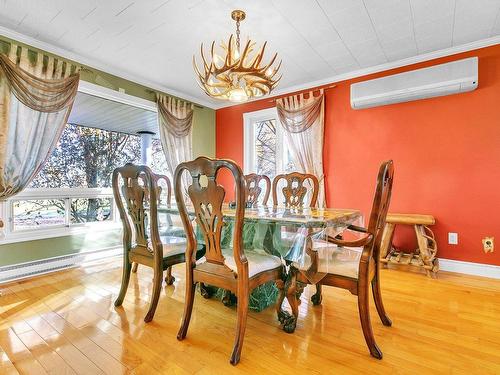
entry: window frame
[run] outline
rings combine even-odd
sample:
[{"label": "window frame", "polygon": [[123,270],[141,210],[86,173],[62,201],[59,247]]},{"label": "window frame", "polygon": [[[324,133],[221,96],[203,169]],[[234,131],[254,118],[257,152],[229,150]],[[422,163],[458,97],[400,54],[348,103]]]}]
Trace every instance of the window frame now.
[{"label": "window frame", "polygon": [[243,114],[244,124],[244,148],[243,146],[244,158],[243,168],[245,174],[256,173],[255,162],[256,161],[255,154],[255,129],[256,131],[255,123],[273,119],[276,121],[276,135],[277,139],[276,146],[276,168],[279,174],[284,170],[284,150],[283,145],[285,140],[282,127],[280,125],[276,107],[272,107],[266,109],[245,113]]},{"label": "window frame", "polygon": [[[4,232],[5,238],[0,240],[0,244],[4,244],[34,240],[67,236],[86,233],[91,230],[94,231],[104,231],[122,228],[111,188],[44,188],[29,188],[2,203],[0,213],[4,219]],[[39,228],[21,229],[16,230],[14,227],[14,203],[18,201],[35,200],[46,200],[48,199],[58,199],[66,202],[65,221],[64,225],[43,226]],[[100,221],[85,223],[71,223],[71,216],[69,210],[70,200],[78,198],[107,198],[111,199],[112,210],[110,219],[105,221]]]}]

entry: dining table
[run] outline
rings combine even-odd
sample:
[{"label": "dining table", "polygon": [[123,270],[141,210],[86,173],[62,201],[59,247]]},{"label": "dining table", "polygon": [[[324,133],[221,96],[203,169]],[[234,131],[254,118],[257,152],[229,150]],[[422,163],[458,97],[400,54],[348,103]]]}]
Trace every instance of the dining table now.
[{"label": "dining table", "polygon": [[[314,243],[327,243],[328,238],[337,236],[351,224],[362,224],[362,215],[360,211],[355,209],[329,208],[306,208],[302,207],[290,208],[279,206],[259,206],[245,208],[244,215],[243,236],[244,251],[271,254],[281,258],[286,270],[284,283],[285,287],[289,284],[291,271],[299,269],[315,269],[310,266],[311,262],[318,262],[320,257],[324,257],[323,262],[332,262],[322,246],[316,251]],[[249,302],[249,309],[256,311],[261,311],[277,302],[278,296],[278,290],[274,281],[260,286],[252,291]],[[222,229],[221,248],[231,248],[233,239],[233,225],[236,209],[229,204],[224,204],[222,208],[225,224]],[[158,213],[169,216],[168,225],[176,225],[175,217],[179,212],[176,204],[158,206]],[[236,297],[227,291],[217,289],[209,294],[215,293],[227,306],[236,303]],[[287,322],[284,329],[292,332],[296,324],[292,315],[282,310],[282,320]],[[314,273],[307,276],[313,284],[319,281],[323,275],[319,273]],[[203,236],[198,229],[195,234],[199,243],[203,242]],[[194,218],[194,210],[192,206],[187,205],[188,214]],[[296,288],[301,292],[304,286]]]}]

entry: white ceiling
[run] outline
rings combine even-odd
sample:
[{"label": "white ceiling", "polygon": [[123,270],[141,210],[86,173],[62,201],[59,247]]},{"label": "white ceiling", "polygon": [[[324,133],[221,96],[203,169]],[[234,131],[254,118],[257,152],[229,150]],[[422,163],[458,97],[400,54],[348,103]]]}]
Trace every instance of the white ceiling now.
[{"label": "white ceiling", "polygon": [[0,26],[68,52],[68,56],[81,56],[80,62],[161,89],[208,106],[215,107],[220,103],[208,98],[196,84],[191,63],[193,53],[198,54],[201,41],[207,45],[213,40],[225,39],[235,30],[230,15],[231,10],[241,8],[247,12],[247,18],[242,24],[242,37],[249,36],[260,44],[267,39],[270,51],[277,51],[283,60],[283,78],[279,86],[279,92],[336,77],[340,75],[500,35],[500,0],[252,0],[44,0],[0,0]]},{"label": "white ceiling", "polygon": [[148,110],[131,105],[120,103],[116,101],[106,99],[85,93],[78,92],[71,112],[67,122],[72,124],[131,134],[136,134],[141,131],[146,131],[156,133],[153,137],[157,138],[159,135],[157,119],[157,113],[153,111]]}]

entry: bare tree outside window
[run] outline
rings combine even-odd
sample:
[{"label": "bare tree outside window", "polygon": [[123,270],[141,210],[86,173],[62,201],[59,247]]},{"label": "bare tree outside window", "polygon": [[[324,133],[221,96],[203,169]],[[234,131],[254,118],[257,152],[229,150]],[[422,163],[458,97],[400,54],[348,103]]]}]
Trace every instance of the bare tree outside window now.
[{"label": "bare tree outside window", "polygon": [[258,122],[255,123],[255,144],[256,166],[256,173],[266,175],[271,178],[275,176],[277,172],[277,161],[276,163],[277,149],[276,122],[275,118]]},{"label": "bare tree outside window", "polygon": [[164,152],[162,146],[160,139],[153,139],[151,143],[151,168],[154,173],[166,175],[172,180],[172,173],[168,169],[168,168]]},{"label": "bare tree outside window", "polygon": [[[43,167],[28,188],[111,188],[111,177],[114,169],[128,162],[140,163],[140,137],[132,135],[69,124],[65,128],[56,147]],[[15,210],[18,214],[14,216],[14,226],[20,229],[51,225],[60,214],[66,210],[64,200],[56,199],[19,201],[14,203]],[[70,200],[70,213],[71,223],[82,223],[107,220],[111,217],[112,207],[111,198],[79,198]]]},{"label": "bare tree outside window", "polygon": [[[254,123],[255,135],[255,159],[256,173],[266,175],[273,179],[278,173],[289,172],[296,170],[295,166],[293,162],[285,139],[277,133],[277,119],[267,119],[269,120],[259,121]],[[279,147],[278,143],[281,140],[283,144]]]}]

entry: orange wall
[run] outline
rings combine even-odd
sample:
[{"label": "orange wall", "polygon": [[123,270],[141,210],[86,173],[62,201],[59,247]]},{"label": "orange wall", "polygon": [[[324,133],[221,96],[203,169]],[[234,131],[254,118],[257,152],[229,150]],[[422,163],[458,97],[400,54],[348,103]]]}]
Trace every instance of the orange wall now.
[{"label": "orange wall", "polygon": [[[326,91],[325,108],[325,135],[324,160],[328,206],[358,208],[369,214],[378,165],[384,160],[393,158],[395,165],[395,180],[390,210],[394,212],[427,213],[435,216],[437,223],[434,227],[439,249],[439,257],[467,261],[500,265],[500,45],[499,45],[337,83],[337,87]],[[479,56],[479,88],[473,92],[361,110],[352,110],[350,106],[350,83],[450,61],[471,56]],[[230,158],[243,165],[243,113],[267,108],[275,105],[268,99],[216,110],[216,157]],[[485,236],[494,236],[497,241],[495,253],[483,253],[481,239]],[[413,239],[409,230],[398,233],[396,245],[408,245]],[[459,245],[447,245],[447,232],[458,232]]]}]

